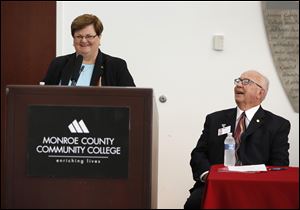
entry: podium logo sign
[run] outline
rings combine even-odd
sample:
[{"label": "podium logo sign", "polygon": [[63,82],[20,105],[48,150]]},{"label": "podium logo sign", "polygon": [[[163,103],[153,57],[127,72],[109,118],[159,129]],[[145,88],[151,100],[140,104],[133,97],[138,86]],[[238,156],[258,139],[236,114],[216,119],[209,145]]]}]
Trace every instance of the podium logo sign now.
[{"label": "podium logo sign", "polygon": [[129,108],[125,107],[87,107],[65,106],[30,106],[28,113],[29,124],[28,147],[28,176],[35,176],[70,177],[91,177],[114,178],[128,178],[128,162],[129,124]]},{"label": "podium logo sign", "polygon": [[89,133],[89,132],[84,122],[83,121],[82,119],[79,123],[77,122],[79,121],[75,120],[68,126],[72,134],[73,133]]}]

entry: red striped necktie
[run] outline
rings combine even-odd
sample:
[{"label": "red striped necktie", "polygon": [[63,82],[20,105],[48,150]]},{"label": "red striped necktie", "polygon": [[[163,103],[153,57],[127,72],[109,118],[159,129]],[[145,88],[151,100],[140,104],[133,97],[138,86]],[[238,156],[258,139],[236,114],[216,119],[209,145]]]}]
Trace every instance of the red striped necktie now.
[{"label": "red striped necktie", "polygon": [[240,140],[241,142],[240,138],[242,134],[245,131],[246,127],[245,120],[246,116],[244,111],[241,115],[238,123],[235,130],[234,137],[235,139],[237,144],[240,144]]},{"label": "red striped necktie", "polygon": [[234,137],[234,138],[236,142],[236,152],[235,150],[236,156],[236,165],[242,165],[242,163],[239,158],[237,152],[240,146],[241,140],[241,136],[243,132],[244,132],[246,128],[245,120],[246,116],[244,111],[241,115],[235,130]]}]

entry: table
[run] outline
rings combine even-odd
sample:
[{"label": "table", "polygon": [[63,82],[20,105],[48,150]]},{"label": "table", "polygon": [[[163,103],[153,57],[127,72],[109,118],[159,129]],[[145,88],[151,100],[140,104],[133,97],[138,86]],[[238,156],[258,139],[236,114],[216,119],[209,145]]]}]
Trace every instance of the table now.
[{"label": "table", "polygon": [[[284,167],[286,170],[249,173],[241,172],[220,172],[220,168],[224,168],[224,165],[215,165],[211,167],[207,180],[203,203],[203,208],[223,208],[221,209],[230,208],[260,208],[265,209],[278,208],[282,209],[289,208],[299,208],[299,167]],[[274,167],[266,167],[270,169]]]}]

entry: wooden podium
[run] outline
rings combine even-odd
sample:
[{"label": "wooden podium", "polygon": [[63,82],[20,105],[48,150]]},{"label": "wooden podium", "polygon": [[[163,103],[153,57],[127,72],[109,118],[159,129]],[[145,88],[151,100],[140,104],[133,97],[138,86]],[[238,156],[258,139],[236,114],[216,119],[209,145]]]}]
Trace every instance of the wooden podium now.
[{"label": "wooden podium", "polygon": [[[12,85],[7,87],[7,119],[4,161],[4,194],[4,208],[78,208],[82,209],[97,208],[138,208],[142,209],[152,208],[151,203],[153,197],[152,180],[157,179],[152,177],[152,137],[153,93],[152,89],[140,88],[96,87],[73,87],[51,86],[30,86]],[[65,169],[58,166],[59,174],[46,167],[47,164],[33,165],[30,155],[32,136],[39,132],[44,132],[44,121],[49,121],[49,116],[44,118],[44,113],[49,109],[53,113],[52,107],[63,108],[67,110],[79,109],[100,111],[104,108],[124,108],[128,114],[128,141],[124,158],[114,156],[110,158],[99,160],[99,170],[93,166],[93,175],[89,177],[89,172],[82,165],[72,172],[73,166]],[[73,133],[65,126],[61,126],[71,137],[65,137],[71,145],[76,135],[78,139],[88,139],[94,127],[88,124],[86,119],[83,125],[73,121]],[[120,158],[119,163],[109,165],[108,159],[114,161],[113,157]],[[66,116],[60,111],[54,119],[58,121]],[[85,161],[83,156],[79,156],[72,159]],[[114,177],[109,177],[107,170],[112,170]],[[40,119],[40,124],[32,123],[36,118]],[[70,160],[67,158],[62,159],[57,158],[56,162]],[[51,139],[53,145],[55,139],[64,139],[60,136]],[[53,126],[49,126],[49,132],[55,132]],[[81,132],[76,128],[76,124],[82,128]],[[105,171],[102,167],[102,162],[106,164]],[[52,161],[49,154],[46,161]],[[51,150],[43,149],[44,154]],[[124,175],[119,175],[119,169]],[[102,117],[102,121],[108,120]],[[42,109],[46,111],[39,113]],[[34,114],[35,118],[30,115]]]}]

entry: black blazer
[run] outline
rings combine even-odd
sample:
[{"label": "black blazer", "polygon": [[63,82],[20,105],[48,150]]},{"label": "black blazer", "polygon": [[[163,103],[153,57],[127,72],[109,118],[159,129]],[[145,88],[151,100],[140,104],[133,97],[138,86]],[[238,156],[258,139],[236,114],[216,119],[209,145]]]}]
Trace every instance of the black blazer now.
[{"label": "black blazer", "polygon": [[[283,166],[289,166],[289,157],[288,148],[289,150],[288,136],[290,129],[290,122],[283,118],[263,109],[260,107],[253,117],[247,128],[241,137],[241,143],[239,151],[239,157],[244,165],[255,164],[261,164]],[[224,164],[224,141],[227,135],[225,134],[218,137],[218,129],[222,128],[222,124],[231,125],[231,132],[234,133],[237,108],[225,110],[207,115],[202,134],[194,150],[192,151],[190,164],[192,168],[194,181],[199,181],[200,176],[203,172],[208,171],[211,165],[216,164]]]},{"label": "black blazer", "polygon": [[[133,79],[127,68],[127,65],[125,61],[119,58],[113,57],[103,53],[99,50],[96,60],[91,79],[90,86],[97,86],[100,78],[101,74],[103,74],[101,78],[101,86],[136,86]],[[62,85],[68,85],[70,79],[73,74],[74,64],[75,66],[76,53],[58,57],[53,60],[50,65],[47,74],[43,80],[46,85],[59,85],[60,80]]]}]

